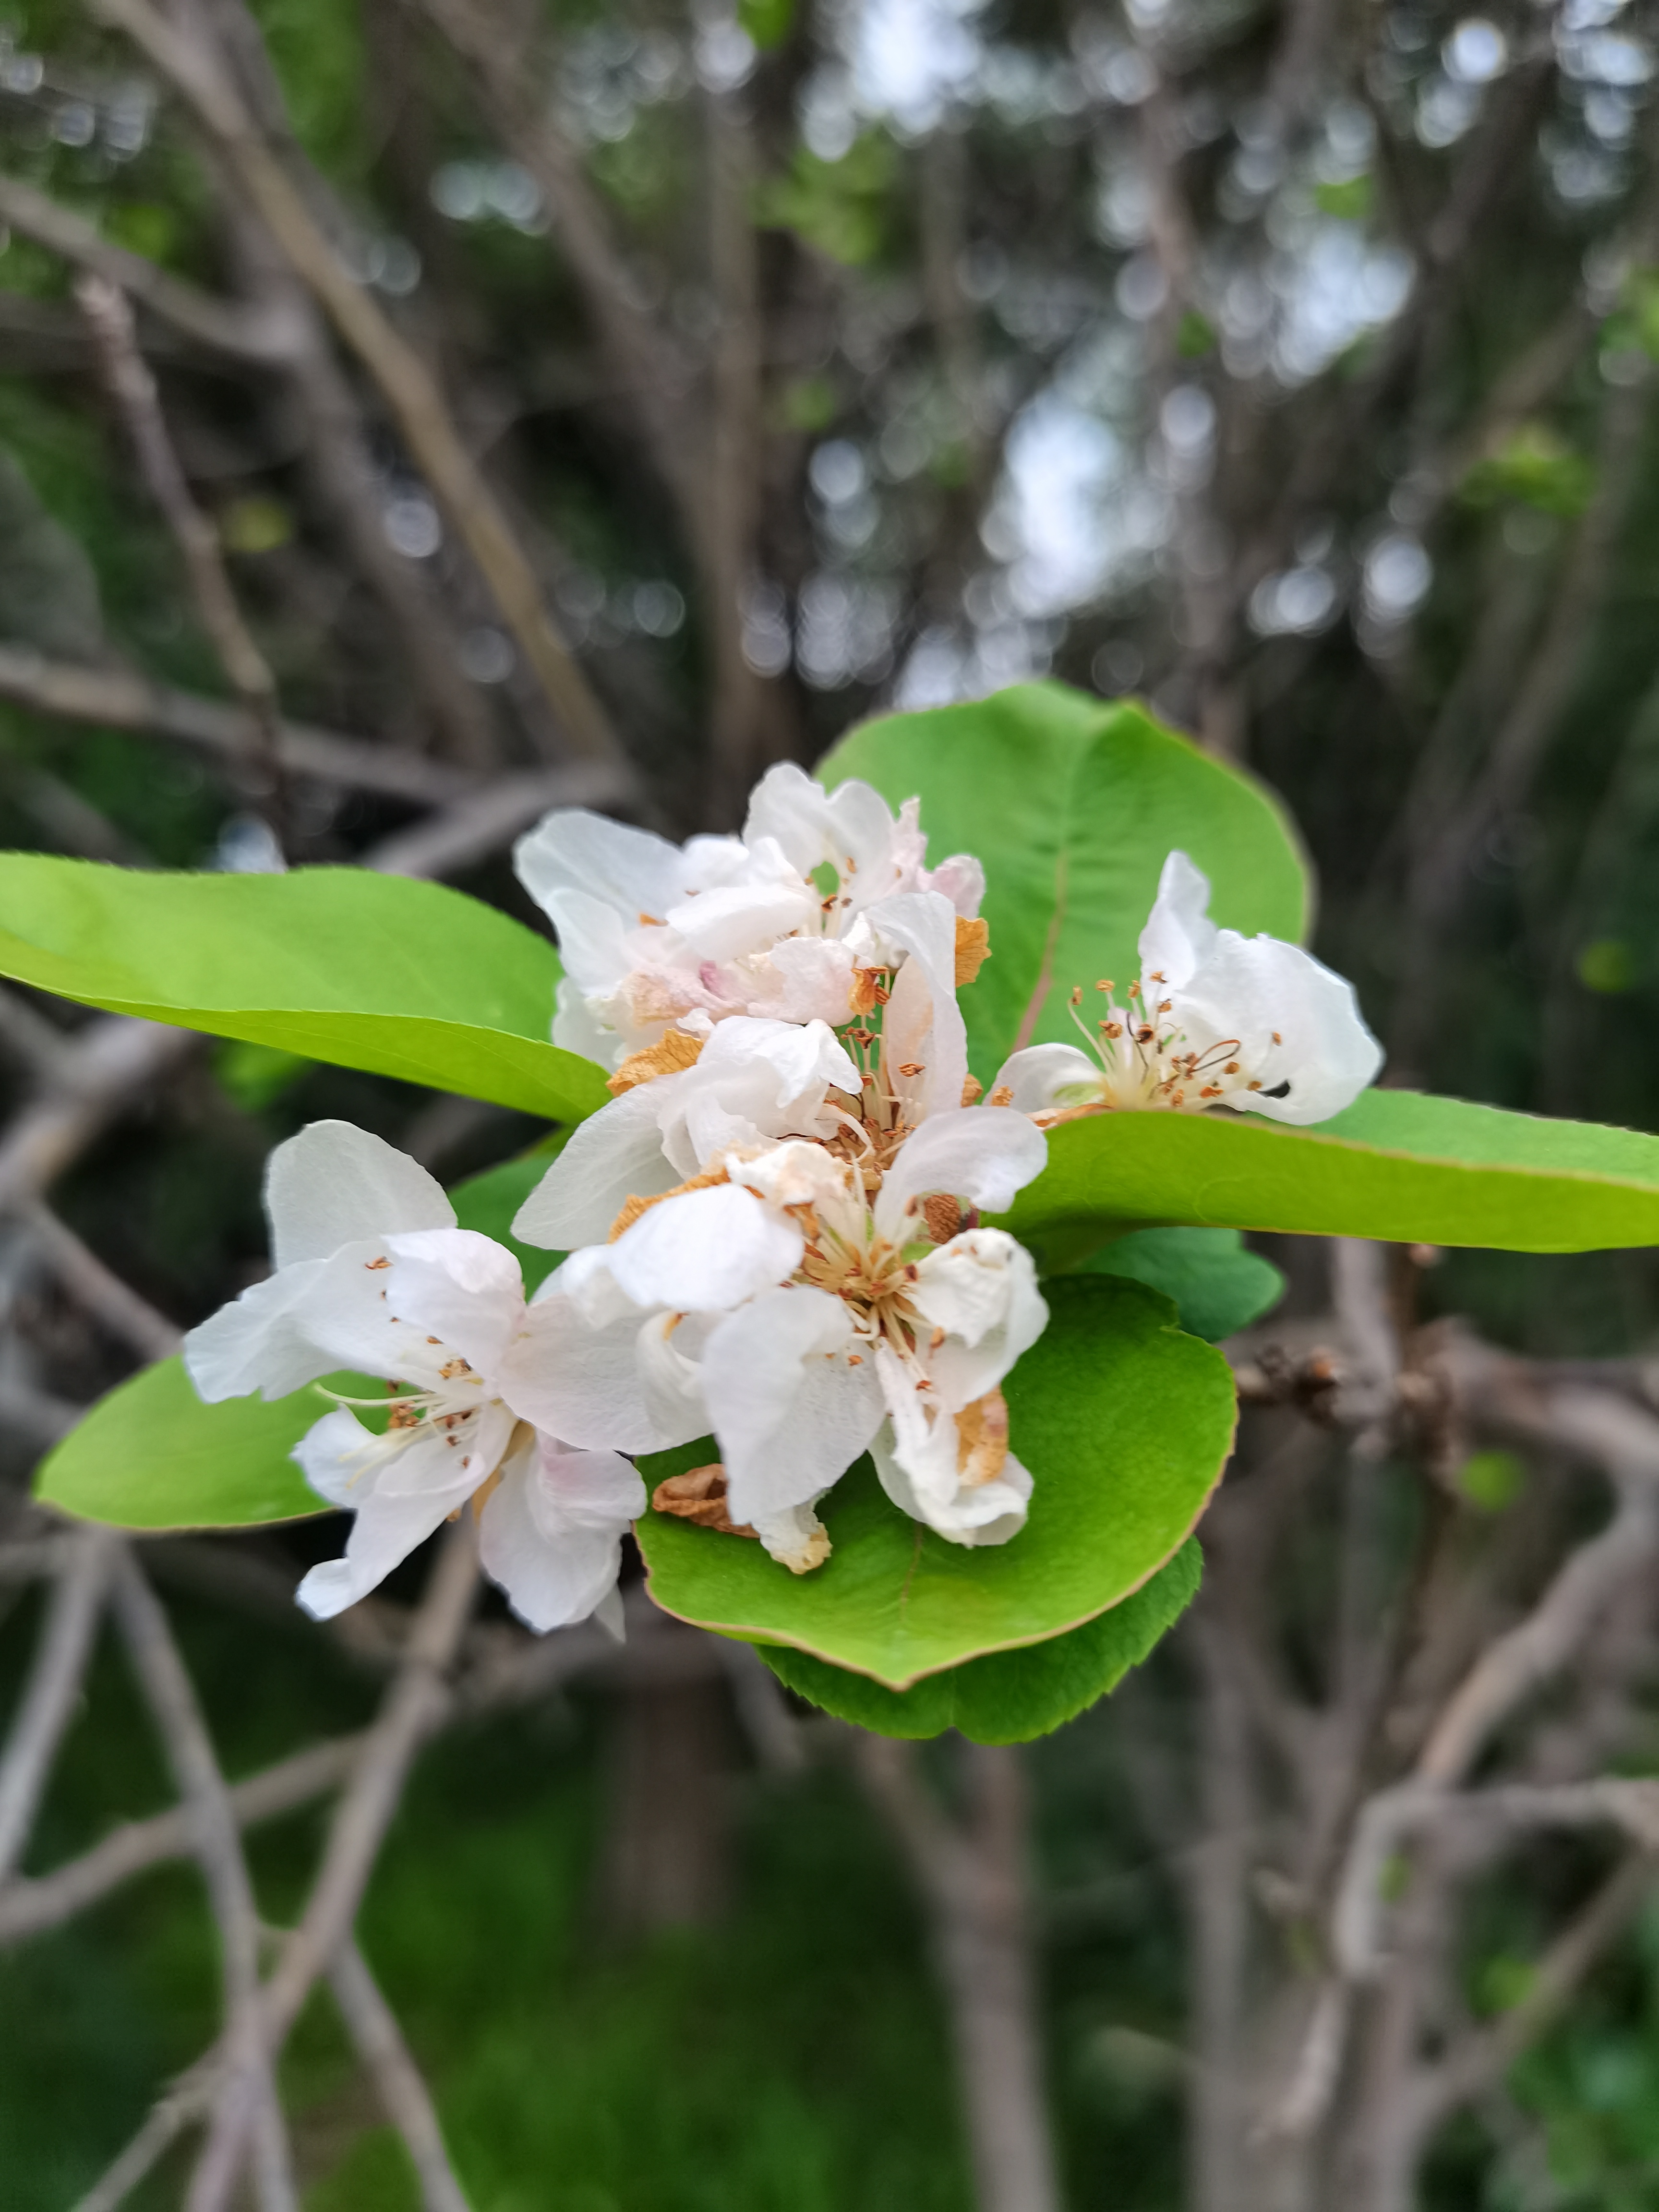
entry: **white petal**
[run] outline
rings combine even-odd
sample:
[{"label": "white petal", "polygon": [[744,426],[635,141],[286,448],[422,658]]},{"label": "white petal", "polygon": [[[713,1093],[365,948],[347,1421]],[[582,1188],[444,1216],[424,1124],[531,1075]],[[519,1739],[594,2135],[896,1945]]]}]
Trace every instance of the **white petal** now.
[{"label": "white petal", "polygon": [[780,763],[769,769],[751,795],[743,837],[751,847],[763,838],[774,838],[798,873],[806,877],[826,863],[845,877],[848,859],[855,865],[842,888],[861,904],[859,893],[865,881],[871,884],[870,896],[877,897],[890,888],[890,854],[896,824],[885,802],[870,785],[852,779],[828,793],[794,763]]},{"label": "white petal", "polygon": [[374,1474],[374,1496],[383,1498],[423,1495],[433,1487],[450,1488],[462,1482],[469,1494],[499,1466],[520,1425],[516,1415],[500,1399],[489,1399],[473,1412],[458,1419],[423,1419],[411,1431],[389,1432],[412,1439],[385,1457]]},{"label": "white petal", "polygon": [[855,1191],[850,1165],[821,1145],[799,1139],[784,1141],[750,1158],[732,1162],[728,1171],[732,1179],[780,1208],[803,1205],[837,1209],[851,1199],[862,1212],[862,1195]]},{"label": "white petal", "polygon": [[1216,940],[1217,927],[1207,919],[1210,884],[1183,852],[1171,851],[1163,866],[1156,901],[1139,941],[1143,980],[1158,974],[1171,989],[1181,989],[1211,954]]},{"label": "white petal", "polygon": [[565,980],[586,999],[607,996],[617,989],[633,965],[629,939],[636,933],[631,917],[626,921],[611,905],[585,892],[569,890],[550,894],[543,902],[556,932]]},{"label": "white petal", "polygon": [[562,1251],[603,1242],[629,1196],[653,1196],[684,1179],[664,1157],[659,1116],[661,1103],[653,1094],[684,1079],[672,1075],[630,1090],[579,1125],[514,1219],[512,1234],[522,1242]]},{"label": "white petal", "polygon": [[[949,1540],[968,1547],[1000,1546],[1019,1533],[1025,1522],[1033,1482],[1029,1472],[1010,1454],[996,1479],[966,1490],[959,1486],[936,1495],[919,1490],[899,1455],[895,1434],[884,1425],[871,1449],[883,1488],[896,1505]],[[954,1437],[942,1436],[936,1443],[930,1437],[927,1449],[931,1452],[947,1451],[954,1460]]]},{"label": "white petal", "polygon": [[[487,1472],[461,1474],[436,1436],[421,1436],[399,1455],[404,1462],[420,1460],[406,1471],[403,1488],[387,1492],[355,1460],[362,1443],[373,1441],[343,1409],[328,1416],[309,1432],[294,1454],[314,1488],[332,1502],[356,1505],[343,1559],[316,1566],[304,1577],[297,1593],[298,1603],[315,1619],[330,1619],[367,1594],[462,1504]],[[345,1431],[356,1431],[356,1444]]]},{"label": "white petal", "polygon": [[708,890],[671,908],[665,919],[700,960],[724,963],[763,949],[794,931],[816,927],[820,912],[817,896],[812,887],[792,874],[786,880],[757,882]]},{"label": "white petal", "polygon": [[937,891],[948,897],[956,914],[965,919],[975,919],[979,914],[986,890],[985,872],[981,863],[973,855],[961,854],[947,857],[937,868],[924,874],[921,887]]},{"label": "white petal", "polygon": [[523,1280],[519,1261],[502,1246],[480,1233],[456,1229],[397,1236],[386,1240],[394,1266],[387,1272],[388,1302],[395,1298],[398,1315],[440,1339],[442,1346],[462,1355],[480,1375],[490,1373],[521,1322],[524,1306]]},{"label": "white petal", "polygon": [[[304,1327],[328,1262],[312,1261],[289,1267],[253,1285],[186,1334],[183,1352],[184,1365],[203,1401],[213,1404],[262,1389],[267,1400],[282,1397],[338,1367],[338,1358],[314,1343]],[[365,1259],[374,1259],[381,1249],[376,1242],[358,1248]]]},{"label": "white petal", "polygon": [[[799,1025],[760,1018],[735,1018],[719,1024],[695,1067],[685,1072],[710,1085],[738,1078],[763,1103],[767,1119],[787,1115],[800,1103],[819,1099],[823,1090],[831,1086],[858,1091],[859,1072],[828,1025],[819,1020]],[[781,1127],[775,1134],[793,1133]]]},{"label": "white petal", "polygon": [[665,1449],[671,1441],[652,1419],[641,1385],[636,1350],[642,1317],[631,1310],[602,1327],[590,1326],[570,1300],[556,1291],[527,1308],[520,1331],[502,1357],[493,1380],[506,1401],[523,1419],[580,1447],[635,1451]]},{"label": "white petal", "polygon": [[1024,1048],[1006,1060],[996,1077],[993,1090],[1006,1087],[1012,1091],[1011,1109],[1027,1115],[1048,1109],[1058,1103],[1074,1103],[1066,1094],[1079,1091],[1098,1092],[1102,1077],[1101,1065],[1079,1048],[1070,1043],[1054,1042]]},{"label": "white petal", "polygon": [[710,1333],[702,1363],[703,1389],[728,1480],[728,1508],[734,1521],[752,1522],[815,1498],[830,1486],[865,1449],[882,1416],[879,1390],[869,1362],[849,1364],[854,1334],[844,1304],[827,1293],[799,1287],[769,1291],[720,1322]]},{"label": "white petal", "polygon": [[944,1112],[930,1118],[901,1146],[874,1203],[877,1231],[894,1242],[902,1241],[909,1203],[933,1193],[947,1193],[991,1212],[1006,1209],[1018,1192],[1042,1172],[1047,1155],[1047,1137],[1025,1115],[1012,1108],[979,1107]]},{"label": "white petal", "polygon": [[933,1328],[945,1330],[945,1341],[925,1355],[927,1368],[939,1401],[956,1411],[999,1386],[1018,1360],[1043,1333],[1049,1311],[1037,1287],[1035,1267],[1030,1255],[1004,1231],[981,1229],[963,1232],[919,1263],[912,1297],[917,1310]]},{"label": "white petal", "polygon": [[710,1317],[665,1312],[652,1316],[639,1327],[635,1346],[636,1370],[643,1402],[661,1449],[707,1435],[711,1425],[703,1391],[700,1359],[711,1325]]},{"label": "white petal", "polygon": [[750,1523],[769,1555],[797,1574],[808,1573],[822,1564],[832,1550],[828,1533],[811,1503],[761,1516]]},{"label": "white petal", "polygon": [[756,965],[748,1001],[748,1012],[756,1016],[799,1024],[819,1021],[833,1027],[850,1018],[849,998],[854,960],[852,947],[842,939],[803,936],[783,939]]},{"label": "white petal", "polygon": [[904,1064],[918,1065],[923,1073],[914,1078],[895,1078],[895,1086],[905,1105],[905,1118],[914,1124],[925,1115],[957,1109],[968,1070],[965,1028],[955,992],[956,912],[944,895],[932,891],[899,893],[872,906],[863,918],[884,945],[906,956],[883,1017],[884,1058],[893,1072]]},{"label": "white petal", "polygon": [[377,1245],[349,1245],[319,1266],[297,1320],[327,1364],[323,1371],[343,1368],[426,1389],[439,1385],[443,1367],[454,1357],[442,1344],[429,1341],[433,1333],[425,1323],[401,1312],[389,1292],[398,1272],[384,1239]]},{"label": "white petal", "polygon": [[615,1068],[627,1049],[622,1038],[602,1018],[568,975],[562,977],[556,989],[556,1007],[550,1040],[561,1048],[593,1060],[604,1067]]},{"label": "white petal", "polygon": [[799,1226],[744,1188],[727,1182],[663,1200],[641,1216],[611,1248],[611,1273],[623,1293],[641,1306],[685,1312],[724,1310],[788,1277],[800,1263],[805,1243]]},{"label": "white petal", "polygon": [[569,890],[580,891],[611,908],[630,927],[642,913],[661,919],[681,893],[685,877],[685,860],[678,849],[657,836],[582,809],[556,809],[517,842],[514,854],[515,869],[532,897],[545,909],[551,896]]},{"label": "white petal", "polygon": [[[1321,1122],[1346,1106],[1376,1077],[1383,1052],[1364,1023],[1352,985],[1301,949],[1264,936],[1249,941],[1224,930],[1215,957],[1201,970],[1179,1006],[1215,1026],[1231,1006],[1243,1011],[1232,1034],[1243,1036],[1240,1058],[1264,1087],[1261,1093],[1230,1092],[1227,1103],[1286,1123],[1305,1125]],[[1286,1082],[1290,1090],[1279,1098],[1265,1095]]]},{"label": "white petal", "polygon": [[573,1451],[544,1437],[522,1444],[503,1468],[503,1480],[487,1501],[480,1519],[480,1556],[485,1571],[502,1589],[514,1612],[539,1633],[588,1618],[615,1589],[621,1565],[621,1540],[631,1521],[645,1510],[645,1489],[634,1468],[612,1452]]},{"label": "white petal", "polygon": [[380,1139],[339,1120],[312,1123],[274,1150],[267,1166],[264,1198],[270,1226],[273,1265],[278,1270],[300,1261],[324,1259],[347,1243],[390,1233],[454,1227],[455,1213],[441,1188],[425,1169]]}]

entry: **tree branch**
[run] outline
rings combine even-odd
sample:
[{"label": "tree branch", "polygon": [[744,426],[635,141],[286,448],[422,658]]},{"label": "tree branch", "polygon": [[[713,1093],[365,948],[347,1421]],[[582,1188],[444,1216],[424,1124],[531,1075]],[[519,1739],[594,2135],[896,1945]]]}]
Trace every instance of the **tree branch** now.
[{"label": "tree branch", "polygon": [[432,489],[470,550],[574,751],[618,763],[625,757],[599,702],[572,658],[543,599],[538,581],[499,503],[465,452],[429,370],[343,265],[213,55],[175,30],[146,0],[92,0],[97,18],[125,32],[190,106],[212,137],[290,263],[374,378]]}]

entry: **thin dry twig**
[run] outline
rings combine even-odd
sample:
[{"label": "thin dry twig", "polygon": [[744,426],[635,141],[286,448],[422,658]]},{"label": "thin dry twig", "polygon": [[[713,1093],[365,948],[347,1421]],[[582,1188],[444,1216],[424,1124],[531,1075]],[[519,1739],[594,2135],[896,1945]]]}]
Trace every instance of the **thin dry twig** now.
[{"label": "thin dry twig", "polygon": [[95,1318],[146,1360],[166,1359],[180,1347],[181,1331],[121,1279],[44,1203],[36,1200],[20,1208],[20,1215],[37,1249],[67,1291]]},{"label": "thin dry twig", "polygon": [[300,336],[290,317],[270,304],[252,307],[219,299],[164,271],[146,258],[105,239],[94,225],[21,179],[0,176],[0,223],[118,287],[181,335],[230,358],[261,367],[281,367],[292,358]]},{"label": "thin dry twig", "polygon": [[[165,686],[141,674],[89,669],[46,659],[28,647],[0,644],[0,698],[55,719],[152,733],[196,746],[218,757],[245,761],[257,733],[246,709]],[[447,805],[475,790],[477,779],[455,768],[398,748],[284,720],[277,726],[278,760],[284,773],[424,805]]]},{"label": "thin dry twig", "polygon": [[545,604],[538,580],[501,506],[465,450],[430,372],[343,264],[210,49],[175,29],[146,0],[93,0],[95,15],[126,33],[189,105],[211,137],[289,262],[373,377],[439,502],[465,540],[574,751],[618,763],[625,757],[599,702],[573,659]]},{"label": "thin dry twig", "polygon": [[372,2078],[388,2117],[399,2131],[416,2170],[424,2212],[469,2212],[467,2200],[451,2165],[431,2095],[402,2035],[398,2024],[355,1941],[348,1941],[338,1950],[329,1969],[329,1980],[356,2049]]},{"label": "thin dry twig", "polygon": [[1014,1750],[963,1744],[968,1815],[960,1822],[949,1818],[915,1773],[912,1746],[891,1740],[860,1735],[854,1744],[860,1778],[902,1845],[932,1920],[939,1966],[948,2002],[981,2212],[1056,2212],[1060,2201],[1046,2112],[1028,1922],[1024,1777]]},{"label": "thin dry twig", "polygon": [[[411,1759],[445,1710],[448,1694],[444,1680],[475,1601],[478,1574],[476,1540],[470,1522],[463,1518],[440,1552],[404,1656],[380,1716],[368,1734],[359,1765],[337,1811],[306,1911],[264,1992],[259,2027],[266,2051],[279,2051],[313,1984],[348,1938],[361,1898],[400,1796]],[[216,2094],[208,2138],[186,2195],[186,2212],[225,2212],[235,2187],[254,2107],[255,2087],[246,2065],[232,2065]]]},{"label": "thin dry twig", "polygon": [[[34,1879],[15,1881],[0,1888],[0,1947],[28,1939],[62,1924],[140,1873],[186,1855],[191,1847],[191,1817],[179,1807],[149,1818],[125,1823],[76,1858]],[[297,1809],[340,1786],[362,1753],[363,1736],[355,1735],[305,1750],[228,1789],[228,1805],[239,1826],[249,1826]]]},{"label": "thin dry twig", "polygon": [[282,817],[281,727],[274,677],[243,617],[227,574],[217,530],[196,504],[163,416],[154,377],[137,349],[131,307],[124,293],[104,276],[85,270],[76,281],[76,295],[94,337],[108,387],[125,422],[148,489],[181,551],[197,609],[226,676],[257,733],[257,747],[247,758],[252,781],[279,824]]},{"label": "thin dry twig", "polygon": [[12,1871],[23,1852],[56,1748],[75,1711],[109,1582],[120,1551],[120,1539],[113,1531],[90,1528],[80,1534],[60,1567],[29,1677],[0,1766],[0,1884]]},{"label": "thin dry twig", "polygon": [[297,2212],[298,2198],[272,2069],[259,2035],[258,1917],[234,1808],[187,1672],[175,1644],[165,1614],[129,1549],[123,1553],[113,1588],[115,1610],[180,1793],[221,1936],[226,2043],[251,2080],[255,2175],[262,2212]]}]

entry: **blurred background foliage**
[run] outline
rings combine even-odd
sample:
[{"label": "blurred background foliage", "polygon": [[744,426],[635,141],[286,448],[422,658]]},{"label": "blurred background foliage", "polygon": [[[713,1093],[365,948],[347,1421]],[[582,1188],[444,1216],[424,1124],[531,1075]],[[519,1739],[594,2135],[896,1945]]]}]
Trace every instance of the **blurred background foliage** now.
[{"label": "blurred background foliage", "polygon": [[[1655,23],[1640,0],[1495,7],[1322,0],[252,0],[281,100],[264,118],[335,252],[435,371],[665,828],[723,827],[767,760],[814,757],[854,718],[1050,673],[1108,695],[1132,691],[1285,793],[1319,875],[1319,950],[1355,981],[1400,1078],[1515,1106],[1659,1127],[1659,482],[1651,404],[1659,343],[1659,171],[1653,161]],[[968,2202],[943,2021],[904,1874],[846,1774],[763,1772],[714,1698],[711,1870],[675,1900],[617,1893],[629,1822],[680,1817],[626,1784],[627,1695],[589,1688],[451,1737],[422,1768],[369,1903],[364,1937],[430,2075],[477,2212],[956,2212]],[[224,694],[217,664],[100,387],[64,257],[13,210],[0,241],[0,842],[142,865],[237,866],[258,852],[258,800],[224,763],[157,738],[52,718],[27,703],[42,659]],[[142,325],[173,435],[290,715],[496,775],[559,755],[557,724],[360,367],[345,368],[388,584],[366,568],[304,375],[197,343],[162,315]],[[1053,2094],[1070,2203],[1147,2212],[1183,2203],[1184,1874],[1155,1841],[1114,1705],[1037,1748],[1038,1896]],[[530,1139],[527,1121],[230,1045],[86,1157],[55,1202],[103,1259],[181,1324],[236,1291],[263,1264],[258,1176],[268,1146],[308,1118],[348,1115],[458,1176]],[[0,1960],[0,2197],[17,2212],[67,2206],[209,2033],[214,1970],[191,1874],[155,1873],[70,1931]],[[280,299],[283,281],[185,106],[76,0],[0,3],[0,172],[218,299]],[[1659,2207],[1659,1922],[1650,1917],[1514,2075],[1505,2109],[1455,2121],[1429,2161],[1425,2205]],[[365,1675],[331,1644],[200,1590],[179,1611],[226,1765],[235,1774],[366,1711]],[[1503,1344],[1550,1355],[1650,1352],[1659,1285],[1649,1254],[1572,1260],[1455,1255],[1423,1278],[1424,1313],[1464,1313]],[[285,2075],[315,2212],[413,2205],[412,2183],[317,2002]],[[46,1866],[163,1796],[130,1691],[107,1656],[31,1863]],[[1559,1840],[1480,1893],[1456,1970],[1476,2015],[1516,2002],[1552,1899],[1583,1887],[1595,1850]],[[48,1284],[14,1291],[12,1323],[44,1390],[80,1402],[114,1380],[127,1357]],[[407,819],[397,800],[298,778],[288,797],[290,858],[346,860]],[[254,1864],[274,1917],[295,1893],[320,1814],[262,1832]],[[1463,1471],[1469,1510],[1498,1524],[1528,1489],[1519,1462],[1487,1452]],[[0,1593],[0,1661],[21,1674],[37,1617],[22,1589]],[[1319,1534],[1281,1571],[1287,1621],[1317,1613]],[[1147,1670],[1158,1712],[1190,1722],[1180,1639]],[[410,606],[465,694],[445,702],[410,656]],[[1292,1316],[1324,1302],[1320,1257],[1285,1248]],[[307,1527],[253,1547],[283,1574],[334,1540]],[[532,919],[501,860],[465,885]],[[174,11],[235,38],[236,0]],[[568,246],[573,208],[601,237],[586,267]],[[0,1435],[14,1478],[39,1439]]]}]

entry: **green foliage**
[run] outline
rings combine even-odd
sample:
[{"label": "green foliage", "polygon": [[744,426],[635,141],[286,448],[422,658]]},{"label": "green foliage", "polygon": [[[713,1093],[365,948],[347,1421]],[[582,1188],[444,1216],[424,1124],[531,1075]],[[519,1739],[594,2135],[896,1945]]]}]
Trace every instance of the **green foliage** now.
[{"label": "green foliage", "polygon": [[827,757],[818,771],[827,786],[856,776],[872,783],[893,805],[919,794],[933,861],[958,851],[975,854],[986,867],[991,957],[962,997],[975,1072],[987,1083],[1016,1045],[1076,1037],[1066,1009],[1070,989],[1109,976],[1123,987],[1139,972],[1136,948],[1169,851],[1182,848],[1211,879],[1212,918],[1240,931],[1298,940],[1308,913],[1304,872],[1294,835],[1276,802],[1254,781],[1212,759],[1132,702],[1104,702],[1055,684],[1019,685],[973,704],[884,717],[855,728]]},{"label": "green foliage", "polygon": [[[41,1502],[79,1518],[127,1528],[152,1529],[253,1525],[308,1516],[326,1510],[289,1455],[328,1407],[318,1392],[308,1389],[269,1404],[255,1396],[204,1406],[176,1357],[145,1369],[101,1399],[45,1459],[35,1477],[35,1495]],[[335,1376],[334,1387],[364,1394],[380,1387],[360,1378]]]},{"label": "green foliage", "polygon": [[234,1038],[225,1040],[213,1055],[214,1073],[228,1095],[247,1112],[262,1112],[289,1090],[316,1063],[305,1057],[268,1044]]},{"label": "green foliage", "polygon": [[803,146],[797,147],[787,174],[761,186],[756,196],[755,219],[764,227],[788,229],[829,258],[848,267],[860,267],[876,260],[885,240],[889,198],[895,177],[896,158],[892,143],[883,134],[872,131],[862,133],[839,160],[828,161]]},{"label": "green foliage", "polygon": [[[322,1391],[310,1387],[270,1403],[254,1396],[204,1405],[176,1358],[143,1370],[100,1400],[43,1462],[35,1479],[40,1500],[82,1519],[143,1529],[246,1526],[308,1516],[325,1510],[289,1455],[330,1406]],[[548,1147],[464,1182],[451,1194],[459,1224],[496,1237],[519,1257],[528,1291],[535,1289],[563,1255],[519,1244],[509,1234],[510,1220],[547,1169]],[[383,1386],[363,1377],[336,1375],[329,1386],[356,1395],[374,1395]]]},{"label": "green foliage", "polygon": [[340,176],[359,173],[365,164],[365,58],[358,7],[333,0],[255,0],[254,8],[296,138],[307,153]]},{"label": "green foliage", "polygon": [[795,1650],[763,1644],[757,1647],[768,1666],[792,1691],[838,1717],[888,1737],[932,1738],[952,1729],[978,1743],[1021,1742],[1053,1731],[1109,1692],[1130,1668],[1141,1662],[1198,1592],[1203,1559],[1196,1540],[1190,1538],[1163,1568],[1119,1604],[1063,1635],[1021,1649],[985,1656],[928,1676],[902,1692]]},{"label": "green foliage", "polygon": [[1316,185],[1313,196],[1320,212],[1340,220],[1362,222],[1370,218],[1375,206],[1375,190],[1370,175],[1363,173],[1356,177]]},{"label": "green foliage", "polygon": [[1620,995],[1632,989],[1639,979],[1639,965],[1633,948],[1623,939],[1602,938],[1586,945],[1575,962],[1577,976],[1585,988],[1601,995]]},{"label": "green foliage", "polygon": [[1115,1241],[1084,1263],[1081,1272],[1121,1276],[1145,1283],[1175,1301],[1184,1331],[1217,1343],[1261,1317],[1284,1296],[1284,1273],[1269,1261],[1244,1249],[1241,1231],[1228,1229],[1176,1228],[1134,1231]]},{"label": "green foliage", "polygon": [[146,874],[33,854],[0,854],[0,973],[81,1002],[280,1048],[556,1117],[579,1119],[606,1098],[600,1071],[547,1041],[559,965],[550,945],[507,916],[442,886],[350,869],[305,869],[282,876]]},{"label": "green foliage", "polygon": [[1472,506],[1491,506],[1504,501],[1519,502],[1551,514],[1571,517],[1582,514],[1595,490],[1595,470],[1589,460],[1577,453],[1545,424],[1530,422],[1514,431],[1499,448],[1477,462],[1462,480],[1462,495]]},{"label": "green foliage", "polygon": [[[668,1612],[722,1632],[805,1651],[898,1691],[964,1660],[1042,1642],[1092,1619],[1138,1589],[1177,1549],[1201,1511],[1231,1449],[1236,1408],[1231,1372],[1218,1354],[1176,1329],[1170,1304],[1139,1284],[1104,1279],[1050,1282],[1051,1324],[1006,1381],[1012,1450],[1036,1478],[1028,1524],[1010,1544],[974,1550],[951,1544],[924,1528],[888,1502],[867,1459],[845,1477],[819,1508],[836,1548],[823,1568],[795,1578],[756,1544],[648,1513],[637,1528],[654,1600]],[[1000,1724],[1017,1731],[1016,1697],[1029,1687],[1031,1734],[1050,1725],[1054,1696],[1038,1674],[1006,1681]],[[648,1486],[717,1455],[707,1441],[641,1461]]]},{"label": "green foliage", "polygon": [[[737,1799],[738,1885],[718,1925],[630,1942],[595,1909],[607,1879],[605,1784],[611,1740],[590,1694],[460,1729],[425,1751],[383,1851],[359,1923],[359,1939],[428,2081],[467,2202],[486,2212],[969,2212],[945,2029],[927,1972],[921,1916],[851,1778],[824,1772]],[[216,1937],[194,1866],[151,1869],[73,1926],[0,1954],[0,2199],[8,2212],[59,2212],[79,2199],[144,2117],[157,2091],[215,2039],[221,1994]],[[372,1717],[378,1684],[307,1626],[192,1601],[167,1601],[226,1771],[235,1777]],[[325,1994],[309,2006],[282,2069],[307,2212],[415,2212],[419,2193],[389,2148],[355,2054]],[[56,1771],[38,1852],[43,1868],[96,1843],[113,1820],[160,1811],[174,1798],[155,1733],[111,1636]],[[247,1845],[264,1916],[289,1925],[313,1875],[323,1808],[252,1830]],[[0,1628],[0,1701],[13,1702],[39,1631],[27,1602]],[[180,2203],[189,2154],[132,2202],[149,2212]],[[648,2124],[641,2124],[641,2083],[652,2084]]]},{"label": "green foliage", "polygon": [[1516,1501],[1526,1484],[1525,1463],[1514,1453],[1498,1448],[1474,1452],[1465,1461],[1456,1474],[1456,1486],[1460,1493],[1478,1510],[1489,1513],[1501,1512]]},{"label": "green foliage", "polygon": [[1595,1125],[1553,1121],[1401,1091],[1374,1090],[1316,1129],[1295,1129],[1249,1115],[1115,1113],[1088,1117],[1050,1131],[1048,1168],[1015,1202],[1006,1224],[1054,1264],[1115,1223],[1182,1223],[1539,1252],[1626,1248],[1659,1242],[1659,1136]]},{"label": "green foliage", "polygon": [[737,19],[740,27],[763,52],[782,44],[791,33],[795,19],[795,0],[738,0]]}]

